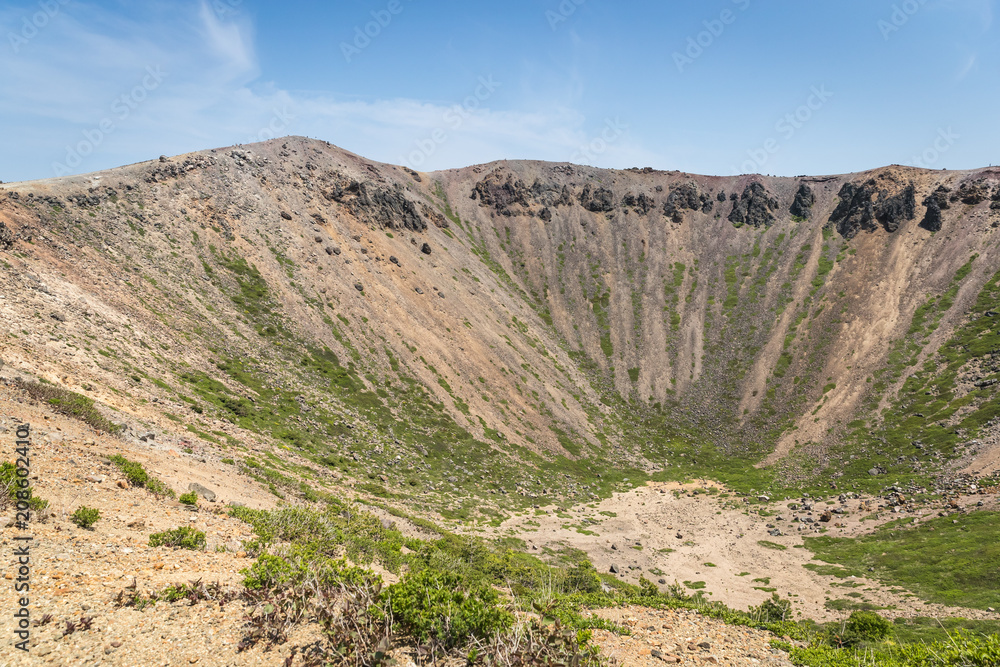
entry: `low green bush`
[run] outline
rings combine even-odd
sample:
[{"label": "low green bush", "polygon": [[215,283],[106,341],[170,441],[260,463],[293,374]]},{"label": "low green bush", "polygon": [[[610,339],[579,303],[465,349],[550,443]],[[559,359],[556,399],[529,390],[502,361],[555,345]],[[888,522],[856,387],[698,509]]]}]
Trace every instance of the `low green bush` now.
[{"label": "low green bush", "polygon": [[26,494],[28,506],[31,510],[39,512],[47,508],[48,501],[34,495],[30,486],[23,488],[18,484],[17,468],[15,464],[5,460],[0,465],[0,511],[5,510],[9,507],[14,507],[18,501],[18,493]]},{"label": "low green bush", "polygon": [[511,628],[514,618],[511,613],[499,606],[499,596],[493,588],[486,585],[468,585],[458,576],[450,572],[423,570],[390,587],[385,591],[394,622],[402,632],[413,635],[422,642],[434,641],[449,649],[464,644],[473,638],[490,639]]},{"label": "low green bush", "polygon": [[110,461],[119,468],[126,477],[132,486],[145,488],[157,496],[166,496],[172,498],[177,494],[168,486],[158,479],[149,475],[141,463],[130,460],[119,454],[110,457]]},{"label": "low green bush", "polygon": [[869,611],[853,611],[846,624],[846,630],[859,639],[865,641],[879,641],[887,637],[892,630],[892,623],[875,612]]},{"label": "low green bush", "polygon": [[61,414],[81,420],[96,429],[112,435],[119,435],[123,429],[121,425],[113,423],[97,410],[93,399],[48,383],[39,383],[17,379],[16,384],[33,398],[48,405],[53,410]]},{"label": "low green bush", "polygon": [[149,547],[167,546],[195,550],[201,550],[205,549],[207,543],[205,533],[194,529],[188,526],[183,526],[174,529],[152,534],[150,535],[149,542]]},{"label": "low green bush", "polygon": [[93,508],[89,508],[85,506],[80,506],[73,514],[70,518],[73,523],[82,528],[89,529],[101,518],[99,510]]},{"label": "low green bush", "polygon": [[192,491],[187,493],[182,494],[178,497],[178,501],[183,504],[192,506],[196,506],[198,501],[198,496],[196,492]]}]

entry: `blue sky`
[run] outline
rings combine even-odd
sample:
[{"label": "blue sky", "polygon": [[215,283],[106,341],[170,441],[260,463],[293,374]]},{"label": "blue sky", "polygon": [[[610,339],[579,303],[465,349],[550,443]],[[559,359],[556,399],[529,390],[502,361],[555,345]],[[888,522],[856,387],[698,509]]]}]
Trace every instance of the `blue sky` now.
[{"label": "blue sky", "polygon": [[999,0],[830,0],[812,1],[716,0],[704,1],[512,0],[502,3],[414,0],[370,0],[274,3],[257,0],[133,1],[17,0],[0,5],[0,113],[4,130],[0,153],[0,180],[14,181],[93,171],[152,158],[291,134],[323,139],[369,158],[430,170],[522,157],[612,167],[648,166],[710,174],[759,173],[789,175],[851,172],[893,163],[952,169],[1000,164],[1000,42],[993,22]]}]

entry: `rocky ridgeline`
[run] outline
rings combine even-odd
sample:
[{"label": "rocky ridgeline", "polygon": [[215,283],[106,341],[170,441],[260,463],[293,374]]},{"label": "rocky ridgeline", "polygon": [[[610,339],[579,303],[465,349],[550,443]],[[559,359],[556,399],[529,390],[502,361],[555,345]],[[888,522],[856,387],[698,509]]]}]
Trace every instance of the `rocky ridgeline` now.
[{"label": "rocky ridgeline", "polygon": [[[667,189],[658,184],[649,194],[629,192],[618,198],[612,189],[601,186],[547,183],[538,178],[529,186],[511,171],[501,168],[491,172],[474,186],[470,198],[506,217],[521,215],[538,217],[547,222],[552,219],[553,209],[577,205],[592,213],[634,213],[645,216],[657,208],[671,222],[679,224],[684,221],[686,212],[712,213],[716,204],[727,201],[726,191],[703,190],[694,182],[677,184]],[[863,231],[873,232],[880,227],[891,234],[904,223],[917,217],[917,189],[914,183],[888,171],[868,180],[844,182],[837,195],[839,200],[827,223],[847,240]],[[961,184],[955,189],[942,184],[920,202],[926,208],[920,226],[931,231],[940,231],[942,224],[941,212],[957,202],[974,207],[989,199],[995,227],[1000,221],[1000,183],[991,178],[981,177]],[[733,192],[727,197],[733,203],[726,217],[734,226],[769,227],[776,222],[776,213],[781,208],[780,199],[761,182],[754,179],[740,194]],[[787,210],[794,219],[803,221],[811,218],[818,197],[808,184],[800,182]],[[561,167],[561,173],[574,173],[573,167]],[[637,172],[642,174],[663,173],[649,170]],[[832,179],[811,179],[823,182]]]}]

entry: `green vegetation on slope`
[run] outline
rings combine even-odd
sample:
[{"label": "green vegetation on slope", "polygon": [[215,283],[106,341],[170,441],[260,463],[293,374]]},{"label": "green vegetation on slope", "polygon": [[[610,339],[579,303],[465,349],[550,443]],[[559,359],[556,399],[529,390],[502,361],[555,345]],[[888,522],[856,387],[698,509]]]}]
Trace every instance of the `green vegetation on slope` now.
[{"label": "green vegetation on slope", "polygon": [[805,538],[806,547],[813,551],[820,560],[841,565],[847,568],[846,574],[873,576],[888,585],[904,586],[925,599],[942,604],[979,608],[1000,607],[1000,571],[996,568],[1000,560],[1000,514],[980,511],[963,516],[938,517],[915,526],[902,520],[885,525],[872,534],[854,539],[823,536]]}]

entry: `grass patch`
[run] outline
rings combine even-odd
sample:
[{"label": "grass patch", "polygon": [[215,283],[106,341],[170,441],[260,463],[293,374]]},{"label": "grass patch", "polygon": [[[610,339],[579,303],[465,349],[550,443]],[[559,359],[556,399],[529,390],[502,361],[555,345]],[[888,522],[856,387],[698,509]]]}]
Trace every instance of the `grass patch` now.
[{"label": "grass patch", "polygon": [[127,459],[121,455],[114,455],[110,457],[111,462],[121,470],[132,486],[145,488],[155,495],[160,496],[175,497],[175,492],[168,486],[157,478],[151,476],[140,463]]},{"label": "grass patch", "polygon": [[805,545],[816,554],[816,558],[829,563],[838,563],[854,570],[874,568],[868,575],[877,578],[885,584],[904,587],[926,600],[943,604],[976,608],[1000,607],[1000,571],[996,568],[1000,558],[1000,514],[992,512],[976,512],[953,523],[954,517],[939,517],[921,524],[905,526],[900,521],[887,524],[872,534],[854,539],[822,536],[805,538]]}]

